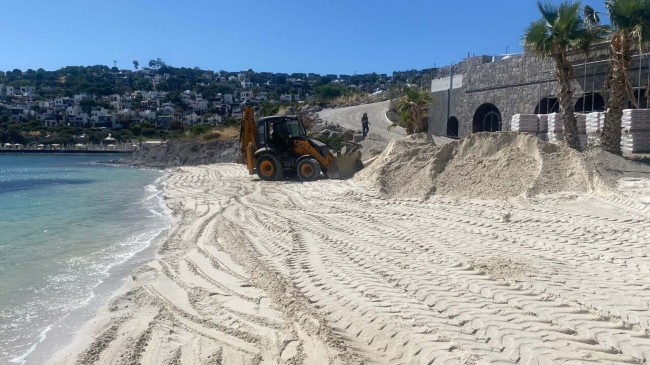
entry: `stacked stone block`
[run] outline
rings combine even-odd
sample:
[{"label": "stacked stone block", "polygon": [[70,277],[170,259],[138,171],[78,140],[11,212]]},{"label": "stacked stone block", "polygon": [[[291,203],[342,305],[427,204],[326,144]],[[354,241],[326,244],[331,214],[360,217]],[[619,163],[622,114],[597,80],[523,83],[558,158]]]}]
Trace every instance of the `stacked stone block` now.
[{"label": "stacked stone block", "polygon": [[626,109],[623,111],[622,124],[622,132],[621,147],[624,152],[632,153],[645,152],[650,152],[650,109]]},{"label": "stacked stone block", "polygon": [[[562,125],[563,119],[562,114],[558,113],[547,114],[548,134],[548,140],[552,142],[558,142],[564,140],[563,126]],[[581,147],[585,147],[588,139],[587,134],[587,129],[586,125],[587,115],[585,114],[575,114],[580,143]]]},{"label": "stacked stone block", "polygon": [[605,117],[605,113],[601,112],[593,112],[587,114],[586,121],[586,132],[589,137],[599,137],[601,133],[604,122]]},{"label": "stacked stone block", "polygon": [[511,129],[512,131],[528,133],[533,134],[538,134],[538,129],[539,119],[537,115],[533,114],[514,114],[511,120]]},{"label": "stacked stone block", "polygon": [[562,121],[563,119],[561,114],[557,113],[547,114],[548,134],[548,141],[555,142],[563,140],[563,130]]},{"label": "stacked stone block", "polygon": [[605,116],[605,112],[593,112],[587,114],[586,121],[586,131],[588,140],[590,144],[596,145],[600,145],[600,139],[604,122]]},{"label": "stacked stone block", "polygon": [[588,135],[587,137],[586,126],[586,122],[587,114],[574,114],[576,115],[576,119],[578,131],[579,136],[580,144],[583,148],[587,145]]},{"label": "stacked stone block", "polygon": [[516,132],[526,133],[530,134],[535,135],[543,141],[547,141],[548,126],[547,124],[546,115],[542,114],[514,114],[511,120],[511,131]]}]

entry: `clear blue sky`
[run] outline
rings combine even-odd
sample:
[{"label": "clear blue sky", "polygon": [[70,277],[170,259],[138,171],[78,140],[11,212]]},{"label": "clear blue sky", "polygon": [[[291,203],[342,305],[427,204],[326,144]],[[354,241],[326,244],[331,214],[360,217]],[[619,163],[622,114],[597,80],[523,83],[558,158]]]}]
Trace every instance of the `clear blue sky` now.
[{"label": "clear blue sky", "polygon": [[[133,68],[132,61],[137,59],[143,67],[151,59],[160,58],[170,65],[178,67],[199,67],[203,69],[236,71],[249,69],[272,72],[312,72],[324,74],[385,73],[402,70],[430,68],[460,61],[469,54],[497,54],[506,52],[521,52],[520,37],[529,23],[539,17],[535,0],[320,0],[248,0],[230,1],[208,0],[21,0],[4,2],[1,7],[3,15],[0,24],[0,70],[40,68],[51,70],[70,65],[112,65],[115,59],[119,68]],[[582,1],[600,11],[604,10],[604,0]]]}]

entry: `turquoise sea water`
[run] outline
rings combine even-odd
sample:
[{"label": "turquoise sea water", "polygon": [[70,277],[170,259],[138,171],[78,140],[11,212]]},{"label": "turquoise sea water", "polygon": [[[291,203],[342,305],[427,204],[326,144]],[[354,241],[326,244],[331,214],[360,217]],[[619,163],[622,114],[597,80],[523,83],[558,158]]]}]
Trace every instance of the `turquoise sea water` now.
[{"label": "turquoise sea water", "polygon": [[33,359],[36,353],[45,357],[53,343],[62,344],[64,335],[69,337],[73,320],[81,317],[72,315],[84,309],[91,313],[99,303],[98,296],[108,298],[101,288],[114,288],[103,284],[112,276],[129,274],[124,268],[135,260],[170,224],[162,202],[162,194],[159,186],[163,176],[161,171],[112,166],[94,162],[115,158],[95,155],[0,155],[0,363],[40,363],[44,358]]}]

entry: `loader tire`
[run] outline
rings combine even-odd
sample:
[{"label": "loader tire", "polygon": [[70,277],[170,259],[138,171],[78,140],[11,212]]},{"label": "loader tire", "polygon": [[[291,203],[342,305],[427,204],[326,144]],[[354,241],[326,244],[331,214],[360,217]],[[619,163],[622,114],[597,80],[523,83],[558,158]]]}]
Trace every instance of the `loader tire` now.
[{"label": "loader tire", "polygon": [[269,154],[265,154],[258,157],[256,161],[256,172],[258,176],[261,180],[269,181],[280,180],[283,176],[282,166],[280,161],[274,156]]},{"label": "loader tire", "polygon": [[306,158],[299,161],[296,167],[296,171],[299,177],[303,181],[313,181],[317,180],[320,176],[321,172],[320,164],[313,158]]}]

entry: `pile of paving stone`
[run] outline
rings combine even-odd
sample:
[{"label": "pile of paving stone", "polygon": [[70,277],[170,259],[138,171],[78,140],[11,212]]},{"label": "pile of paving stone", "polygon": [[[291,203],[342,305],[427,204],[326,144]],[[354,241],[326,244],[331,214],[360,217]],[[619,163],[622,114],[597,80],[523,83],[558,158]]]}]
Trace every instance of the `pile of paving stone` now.
[{"label": "pile of paving stone", "polygon": [[604,124],[605,114],[604,112],[593,112],[587,114],[586,121],[586,132],[589,137],[599,137],[602,132],[602,128]]},{"label": "pile of paving stone", "polygon": [[626,109],[623,111],[622,124],[622,132],[621,147],[624,152],[634,153],[643,152],[650,152],[650,109]]},{"label": "pile of paving stone", "polygon": [[[511,131],[535,135],[542,140],[547,141],[555,142],[563,140],[564,136],[562,122],[562,115],[558,113],[550,114],[519,114],[513,115],[511,122]],[[584,114],[576,114],[580,142],[583,147],[587,144],[586,123],[587,116]]]},{"label": "pile of paving stone", "polygon": [[537,135],[539,128],[539,116],[535,114],[515,114],[512,118],[511,123],[511,127],[512,131],[527,133]]}]

